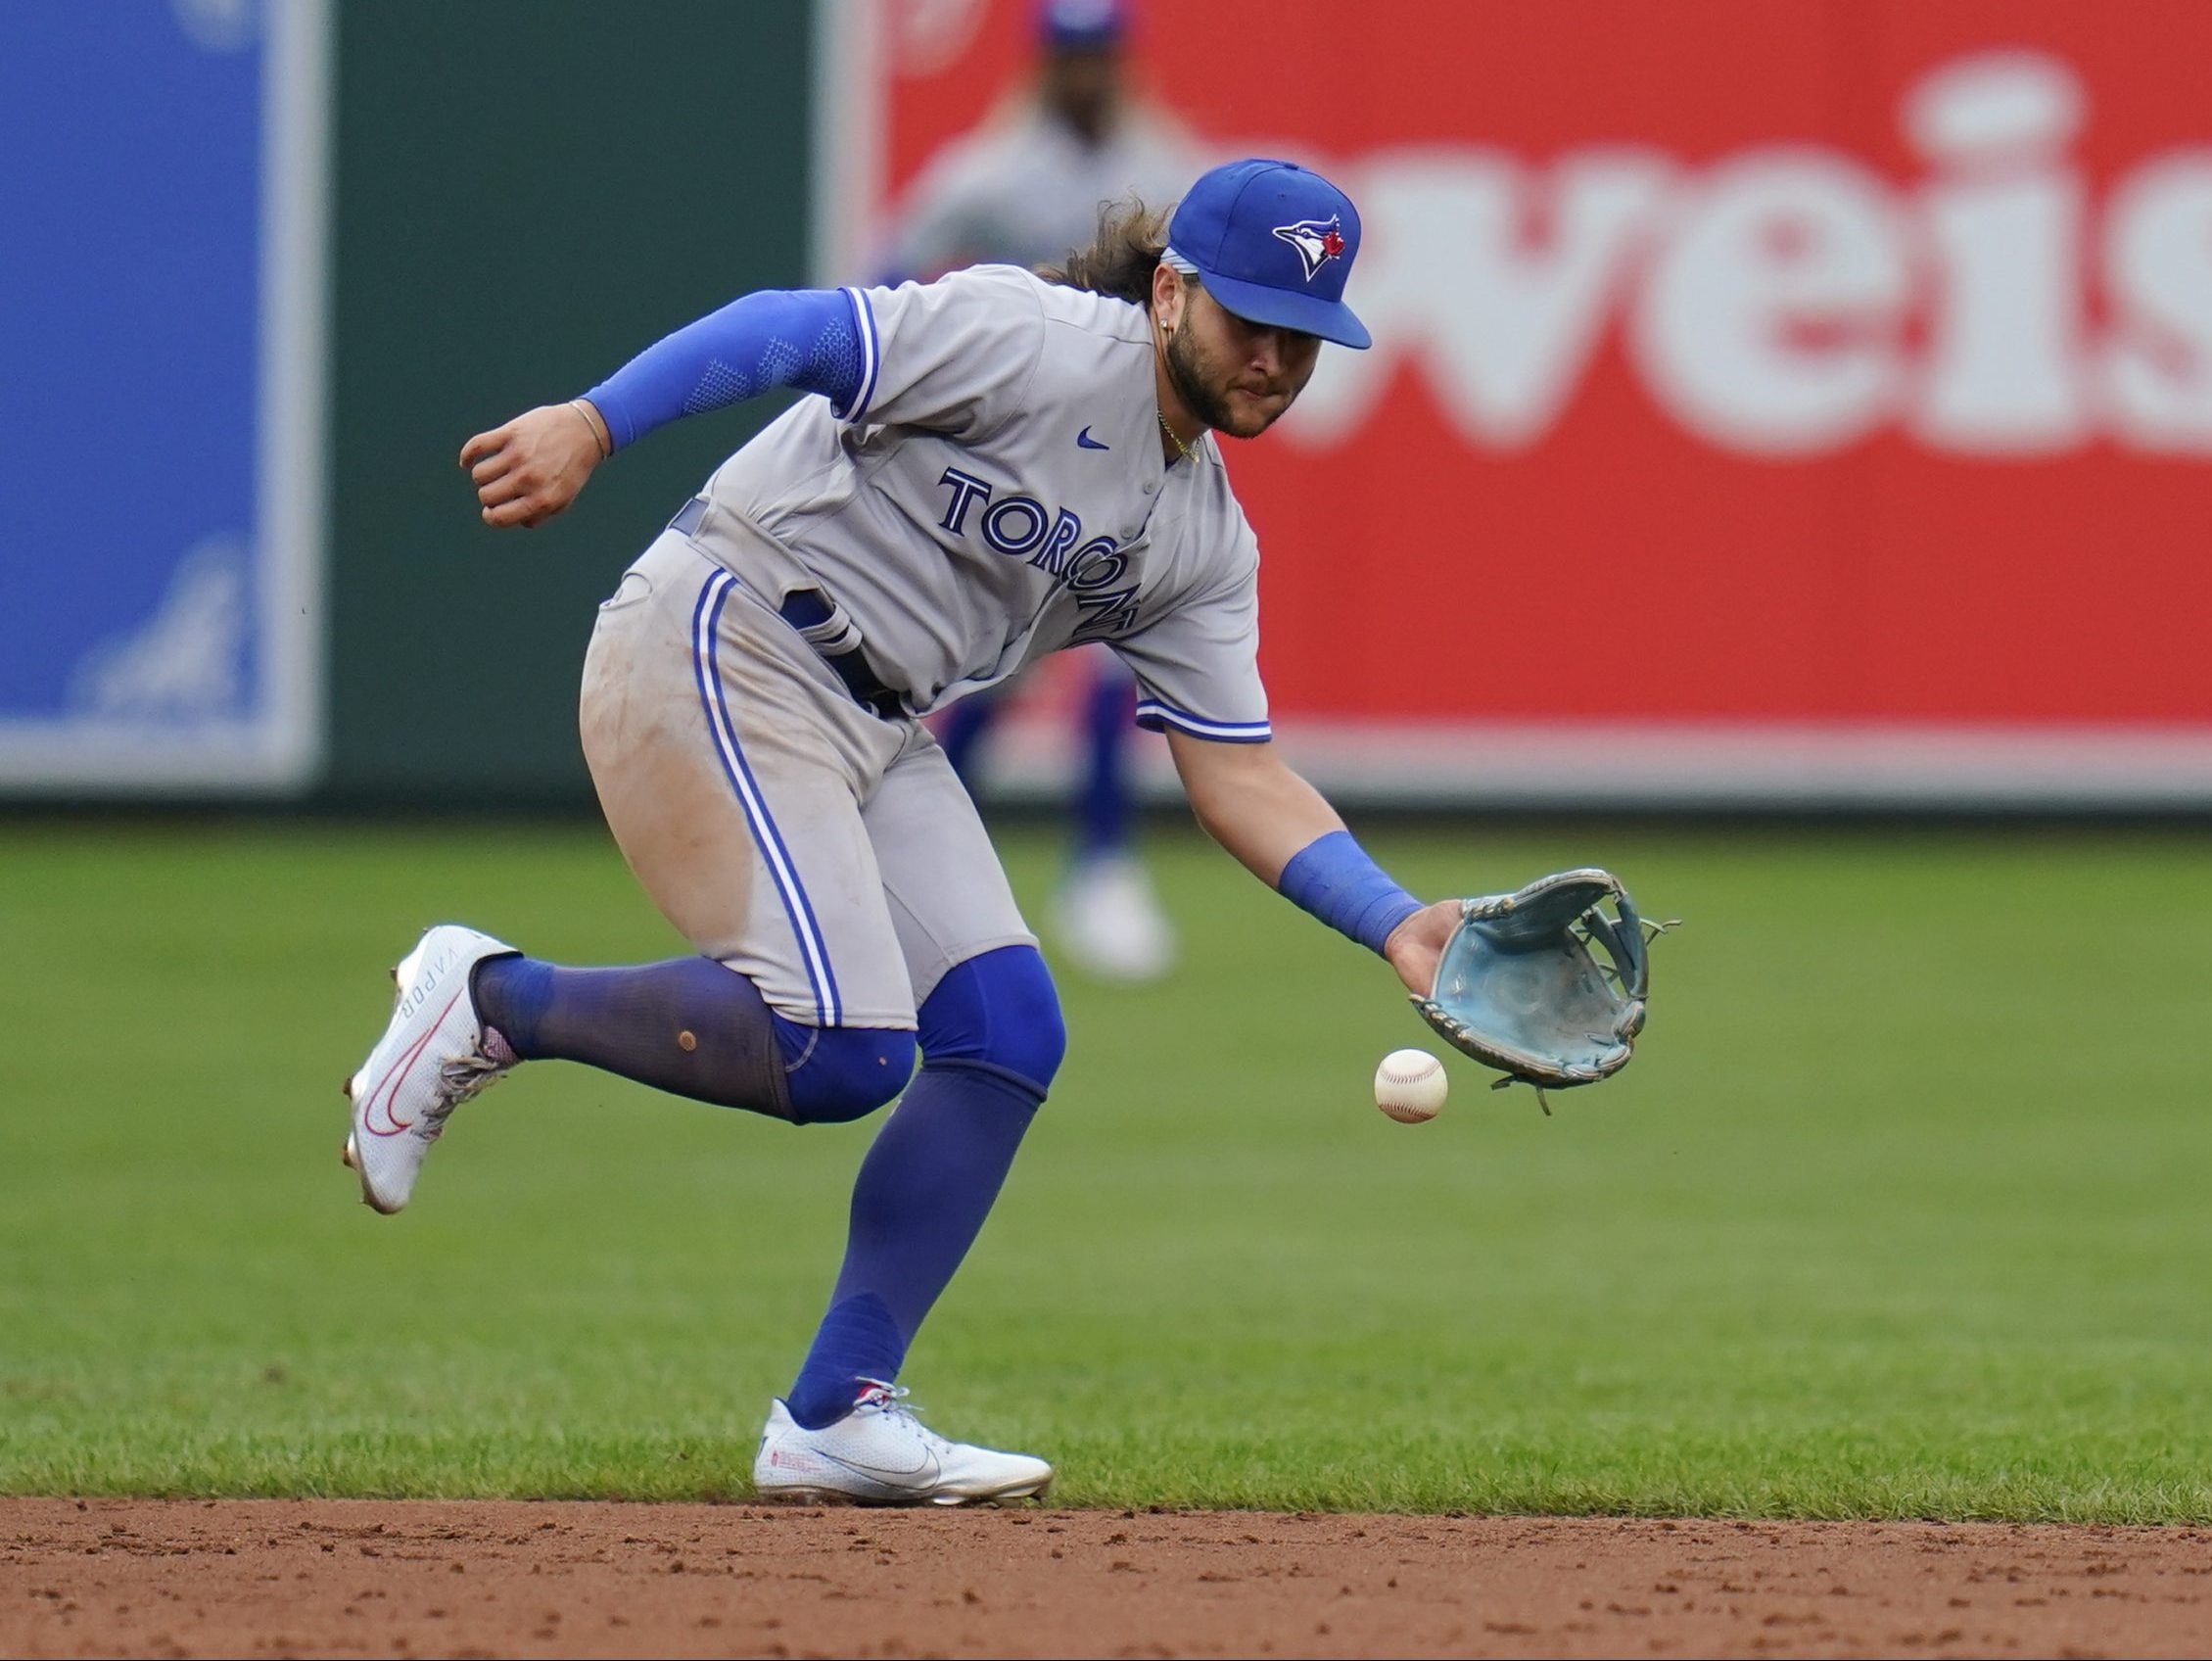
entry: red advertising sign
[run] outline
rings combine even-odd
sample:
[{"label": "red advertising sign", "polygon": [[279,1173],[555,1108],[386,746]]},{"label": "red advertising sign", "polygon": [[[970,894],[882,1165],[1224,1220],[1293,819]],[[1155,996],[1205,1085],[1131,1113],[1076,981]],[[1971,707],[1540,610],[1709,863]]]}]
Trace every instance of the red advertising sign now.
[{"label": "red advertising sign", "polygon": [[[1263,549],[1264,662],[1281,732],[1315,770],[1386,790],[1588,798],[1599,756],[1624,793],[1662,799],[2212,802],[2212,656],[2194,639],[2212,596],[2212,6],[2181,0],[2097,8],[2063,0],[1487,0],[1480,5],[1217,0],[1200,7],[1132,7],[1139,82],[1197,134],[1207,157],[1284,155],[1324,170],[1359,204],[1366,237],[1347,294],[1376,336],[1371,353],[1328,349],[1308,394],[1273,434],[1226,452]],[[831,1],[830,103],[867,119],[824,119],[824,208],[844,281],[933,155],[988,116],[1034,61],[1027,0]]]}]

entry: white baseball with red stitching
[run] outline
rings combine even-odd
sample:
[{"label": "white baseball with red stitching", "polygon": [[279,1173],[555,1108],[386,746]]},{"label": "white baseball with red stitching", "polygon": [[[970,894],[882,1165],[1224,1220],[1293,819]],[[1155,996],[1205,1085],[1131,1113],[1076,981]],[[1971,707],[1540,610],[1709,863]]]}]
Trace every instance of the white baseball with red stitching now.
[{"label": "white baseball with red stitching", "polygon": [[1411,1124],[1433,1120],[1447,1097],[1448,1081],[1441,1063],[1433,1054],[1417,1049],[1402,1049],[1388,1054],[1378,1067],[1375,1077],[1375,1097],[1378,1110],[1397,1122]]}]

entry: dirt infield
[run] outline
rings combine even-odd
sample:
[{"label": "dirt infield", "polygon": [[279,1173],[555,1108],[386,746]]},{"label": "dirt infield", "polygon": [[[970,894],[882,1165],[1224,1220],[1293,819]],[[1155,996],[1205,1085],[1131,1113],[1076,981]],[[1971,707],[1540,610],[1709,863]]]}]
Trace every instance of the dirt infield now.
[{"label": "dirt infield", "polygon": [[0,1501],[0,1655],[2203,1655],[2212,1647],[2212,1534],[2200,1530],[1122,1513],[1047,1511],[908,1513],[570,1503]]}]

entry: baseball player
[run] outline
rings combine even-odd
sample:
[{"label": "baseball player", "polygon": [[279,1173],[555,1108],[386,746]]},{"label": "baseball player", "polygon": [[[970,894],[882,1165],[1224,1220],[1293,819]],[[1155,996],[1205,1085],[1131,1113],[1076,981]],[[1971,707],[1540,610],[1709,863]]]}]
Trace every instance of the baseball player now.
[{"label": "baseball player", "polygon": [[729,457],[629,570],[601,609],[583,669],[580,736],[607,821],[635,877],[696,955],[627,969],[558,968],[460,925],[433,926],[400,963],[391,1024],[353,1078],[347,1156],[372,1208],[399,1211],[453,1109],[523,1061],[575,1060],[676,1093],[801,1124],[856,1118],[900,1099],[858,1171],[844,1262],[795,1385],[771,1407],[753,1474],[763,1496],[943,1504],[1042,1495],[1054,1476],[1045,1460],[949,1442],[918,1422],[895,1381],[918,1329],[974,1240],[1062,1059],[1065,1036],[1054,986],[972,806],[921,716],[1073,642],[1104,641],[1138,677],[1141,722],[1164,733],[1197,818],[1236,859],[1296,905],[1383,955],[1414,992],[1427,992],[1458,904],[1422,905],[1375,866],[1321,796],[1276,757],[1256,659],[1256,544],[1232,493],[1213,435],[1256,438],[1296,399],[1325,340],[1364,349],[1369,335],[1341,298],[1361,234],[1353,205],[1323,177],[1286,162],[1248,160],[1201,175],[1167,222],[1132,212],[1054,274],[983,265],[924,286],[752,294],[660,341],[582,399],[530,410],[462,448],[488,525],[534,526],[566,507],[601,461],[662,424],[785,385],[812,393]]},{"label": "baseball player", "polygon": [[978,126],[934,156],[914,184],[890,244],[889,262],[900,273],[929,277],[984,261],[1032,266],[1057,263],[1095,235],[1100,204],[1133,195],[1148,201],[1172,201],[1198,172],[1198,142],[1156,105],[1140,97],[1130,83],[1125,58],[1132,20],[1129,0],[1038,0],[1031,20],[1040,56],[1035,72]]},{"label": "baseball player", "polygon": [[[1038,0],[1031,21],[1040,54],[1034,74],[981,125],[935,156],[915,185],[899,218],[888,263],[897,275],[929,279],[974,263],[1056,264],[1096,233],[1100,203],[1132,196],[1147,202],[1173,202],[1200,169],[1196,142],[1130,85],[1125,61],[1132,7],[1123,0]],[[1074,715],[1081,751],[1080,783],[1072,798],[1075,843],[1053,906],[1054,936],[1077,966],[1102,979],[1147,981],[1168,973],[1176,953],[1175,934],[1137,854],[1134,802],[1128,768],[1136,695],[1133,678],[1102,645],[1081,652],[1082,690]],[[956,771],[972,789],[992,732],[1015,688],[1008,684],[985,695],[963,699],[933,725]]]}]

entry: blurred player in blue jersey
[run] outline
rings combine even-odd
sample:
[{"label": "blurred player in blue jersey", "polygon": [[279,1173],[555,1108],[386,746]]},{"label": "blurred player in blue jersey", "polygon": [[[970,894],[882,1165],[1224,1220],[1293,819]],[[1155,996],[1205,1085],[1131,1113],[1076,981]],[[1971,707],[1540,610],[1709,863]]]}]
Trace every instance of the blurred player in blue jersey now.
[{"label": "blurred player in blue jersey", "polygon": [[[893,277],[926,280],[973,264],[1054,265],[1097,235],[1100,204],[1132,196],[1161,206],[1179,197],[1201,168],[1196,144],[1166,116],[1134,94],[1123,70],[1130,17],[1126,0],[1040,0],[1033,13],[1040,59],[1037,69],[981,126],[939,153],[918,181],[901,215],[890,256]],[[1137,854],[1129,750],[1137,696],[1132,677],[1106,651],[1084,650],[1076,717],[1083,760],[1073,797],[1074,846],[1052,915],[1058,940],[1077,967],[1100,978],[1144,982],[1172,968],[1176,939]],[[980,787],[988,737],[1007,707],[1011,693],[967,698],[943,717],[938,732],[951,762],[972,792]]]}]

